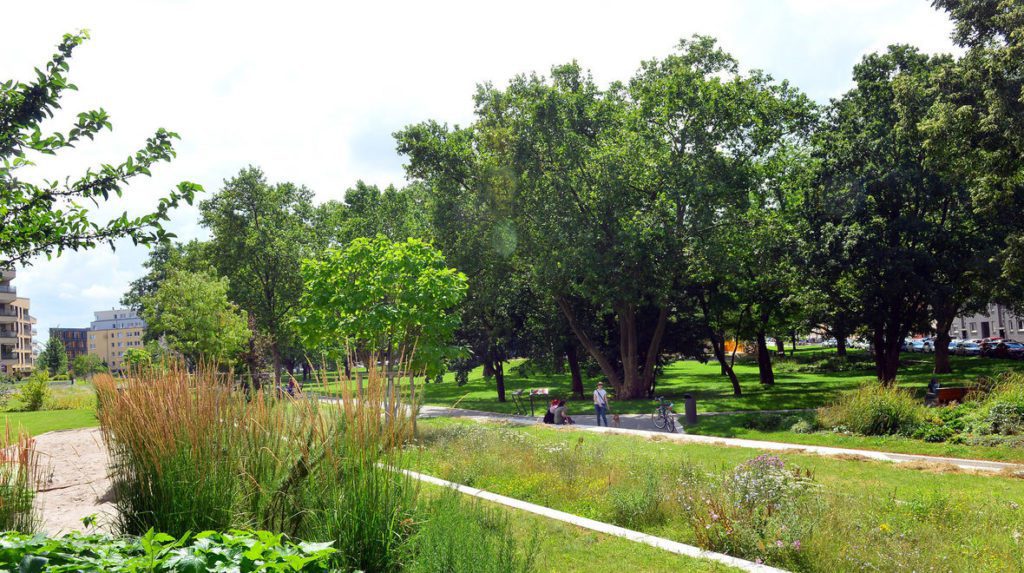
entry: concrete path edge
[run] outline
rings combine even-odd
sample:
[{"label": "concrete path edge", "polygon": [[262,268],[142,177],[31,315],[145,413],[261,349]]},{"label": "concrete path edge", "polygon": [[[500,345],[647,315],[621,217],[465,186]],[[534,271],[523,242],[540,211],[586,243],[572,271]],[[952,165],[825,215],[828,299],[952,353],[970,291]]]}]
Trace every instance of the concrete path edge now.
[{"label": "concrete path edge", "polygon": [[406,475],[422,482],[453,489],[463,494],[534,514],[594,531],[649,545],[679,555],[718,562],[750,573],[787,573],[786,570],[776,568],[723,554],[704,550],[693,546],[568,513],[468,486],[409,470],[400,470]]}]

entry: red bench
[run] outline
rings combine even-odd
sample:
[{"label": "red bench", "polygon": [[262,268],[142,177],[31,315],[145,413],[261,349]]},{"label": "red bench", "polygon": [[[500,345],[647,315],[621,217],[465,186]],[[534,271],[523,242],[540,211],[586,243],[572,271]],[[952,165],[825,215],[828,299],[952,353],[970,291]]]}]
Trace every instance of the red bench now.
[{"label": "red bench", "polygon": [[969,391],[969,388],[957,387],[948,388],[940,387],[937,391],[926,394],[926,404],[935,405],[942,405],[954,402],[962,402]]}]

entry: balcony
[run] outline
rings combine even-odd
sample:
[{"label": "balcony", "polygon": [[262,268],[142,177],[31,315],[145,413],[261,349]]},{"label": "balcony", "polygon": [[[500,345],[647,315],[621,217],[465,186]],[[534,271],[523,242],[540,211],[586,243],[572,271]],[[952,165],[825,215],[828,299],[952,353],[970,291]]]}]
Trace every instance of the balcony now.
[{"label": "balcony", "polygon": [[15,287],[8,285],[0,285],[0,303],[6,303],[13,302],[17,297],[17,292]]},{"label": "balcony", "polygon": [[4,282],[12,280],[16,277],[16,271],[9,269],[0,270],[0,281],[4,281]]},{"label": "balcony", "polygon": [[0,324],[9,324],[17,321],[18,314],[18,310],[14,308],[8,308],[4,309],[0,309]]},{"label": "balcony", "polygon": [[17,344],[18,336],[17,332],[8,330],[0,330],[0,344]]},{"label": "balcony", "polygon": [[16,356],[14,352],[0,352],[0,360],[8,361],[17,359],[16,358]]}]

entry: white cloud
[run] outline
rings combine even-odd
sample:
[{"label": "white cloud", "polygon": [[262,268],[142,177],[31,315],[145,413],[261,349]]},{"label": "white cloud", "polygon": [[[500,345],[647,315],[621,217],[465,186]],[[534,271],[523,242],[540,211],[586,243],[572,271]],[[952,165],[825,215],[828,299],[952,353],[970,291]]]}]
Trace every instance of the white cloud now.
[{"label": "white cloud", "polygon": [[[511,5],[463,1],[426,2],[279,2],[172,0],[157,2],[92,2],[55,0],[20,3],[4,8],[8,24],[0,38],[0,78],[30,78],[32,67],[42,65],[63,33],[88,27],[94,37],[75,53],[70,77],[82,90],[68,96],[54,126],[86,108],[103,107],[111,114],[115,130],[69,154],[41,163],[34,176],[53,177],[77,173],[89,165],[122,160],[161,125],[182,134],[177,161],[155,169],[153,178],[136,182],[122,199],[104,208],[103,213],[142,213],[179,180],[195,180],[211,191],[247,164],[261,165],[272,180],[290,180],[310,186],[321,199],[338,198],[359,178],[378,184],[402,183],[403,174],[387,135],[407,123],[432,118],[457,124],[471,120],[474,85],[489,81],[501,85],[517,72],[548,71],[551,66],[577,58],[601,82],[629,78],[641,60],[666,55],[680,39],[698,33],[713,35],[747,67],[761,68],[802,88],[819,101],[839,94],[849,86],[850,67],[864,54],[897,42],[914,43],[929,51],[950,50],[948,20],[922,0],[822,0],[681,2],[636,1],[629,3],[525,0]],[[42,334],[50,325],[88,324],[93,310],[112,307],[130,280],[140,273],[146,250],[124,244],[113,254],[106,250],[68,254],[55,261],[41,260],[18,276],[19,291],[31,296]],[[194,208],[178,210],[171,226],[183,239],[202,235]]]}]

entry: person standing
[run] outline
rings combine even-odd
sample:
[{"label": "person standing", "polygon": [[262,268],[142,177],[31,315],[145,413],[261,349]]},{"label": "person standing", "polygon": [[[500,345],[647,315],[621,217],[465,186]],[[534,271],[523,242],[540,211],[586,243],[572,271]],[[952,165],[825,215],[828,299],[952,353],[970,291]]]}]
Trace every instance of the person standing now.
[{"label": "person standing", "polygon": [[597,424],[598,426],[602,425],[602,419],[605,427],[610,426],[607,419],[608,403],[607,393],[604,389],[603,382],[598,382],[595,390],[593,393],[593,401],[597,419]]}]

